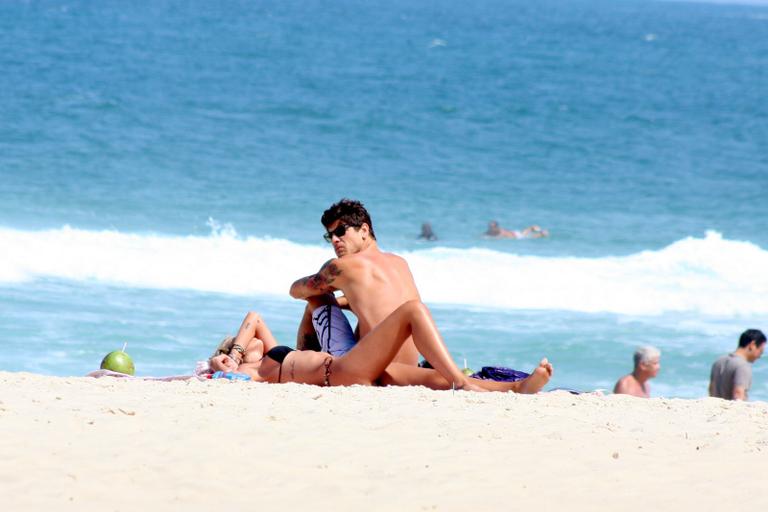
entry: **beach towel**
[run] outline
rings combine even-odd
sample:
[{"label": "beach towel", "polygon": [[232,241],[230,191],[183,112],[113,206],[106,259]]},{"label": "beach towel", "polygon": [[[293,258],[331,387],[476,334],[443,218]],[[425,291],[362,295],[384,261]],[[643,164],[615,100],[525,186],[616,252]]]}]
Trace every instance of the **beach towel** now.
[{"label": "beach towel", "polygon": [[138,377],[104,369],[97,370],[89,373],[85,376],[99,378],[106,376],[120,378],[126,378],[153,381],[172,381],[196,379],[201,380],[208,378],[211,372],[210,367],[207,361],[198,361],[192,374],[164,376],[154,376]]},{"label": "beach towel", "polygon": [[164,382],[172,381],[196,379],[197,380],[203,380],[204,376],[190,374],[186,375],[158,376],[142,376],[138,377],[108,370],[101,369],[89,373],[85,376],[94,378],[109,377],[124,378],[151,381],[166,381]]}]

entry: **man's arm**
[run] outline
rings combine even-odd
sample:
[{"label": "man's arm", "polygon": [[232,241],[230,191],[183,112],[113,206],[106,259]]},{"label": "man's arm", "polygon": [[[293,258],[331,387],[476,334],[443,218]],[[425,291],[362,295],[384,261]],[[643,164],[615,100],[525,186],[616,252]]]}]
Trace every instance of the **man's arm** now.
[{"label": "man's arm", "polygon": [[616,383],[614,387],[613,392],[615,394],[627,394],[627,392],[625,382],[626,378],[622,376]]},{"label": "man's arm", "polygon": [[294,282],[291,287],[289,292],[292,297],[298,299],[305,299],[309,297],[323,294],[332,293],[338,289],[337,285],[342,273],[339,259],[331,259],[323,265],[317,273],[300,279]]},{"label": "man's arm", "polygon": [[751,382],[751,367],[745,364],[737,368],[734,374],[733,381],[733,400],[747,400],[747,390]]},{"label": "man's arm", "polygon": [[741,386],[734,386],[733,393],[733,400],[743,400],[741,401],[747,400],[747,393],[746,388],[745,388]]}]

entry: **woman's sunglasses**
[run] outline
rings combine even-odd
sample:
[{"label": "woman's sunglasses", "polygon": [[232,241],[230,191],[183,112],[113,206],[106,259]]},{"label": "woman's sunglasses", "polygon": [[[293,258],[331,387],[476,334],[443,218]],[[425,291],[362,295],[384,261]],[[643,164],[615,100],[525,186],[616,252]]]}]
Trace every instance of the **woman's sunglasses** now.
[{"label": "woman's sunglasses", "polygon": [[334,229],[334,230],[326,232],[323,237],[329,244],[332,240],[333,236],[340,238],[345,235],[346,232],[351,226],[341,224]]}]

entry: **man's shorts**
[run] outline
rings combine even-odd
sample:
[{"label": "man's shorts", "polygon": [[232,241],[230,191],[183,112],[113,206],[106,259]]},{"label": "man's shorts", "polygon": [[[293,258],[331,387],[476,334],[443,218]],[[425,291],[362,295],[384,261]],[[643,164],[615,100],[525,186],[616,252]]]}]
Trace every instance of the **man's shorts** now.
[{"label": "man's shorts", "polygon": [[330,305],[325,305],[317,308],[313,311],[312,316],[313,325],[317,334],[318,340],[321,346],[321,351],[329,353],[334,356],[341,356],[350,350],[357,342],[354,333],[348,320],[339,307]]}]

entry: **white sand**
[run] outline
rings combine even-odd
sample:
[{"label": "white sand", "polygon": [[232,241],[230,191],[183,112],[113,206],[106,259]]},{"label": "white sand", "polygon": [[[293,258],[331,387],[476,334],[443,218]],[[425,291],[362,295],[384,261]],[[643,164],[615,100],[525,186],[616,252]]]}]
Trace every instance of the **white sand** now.
[{"label": "white sand", "polygon": [[763,484],[768,463],[768,403],[735,403],[712,399],[692,400],[638,399],[621,396],[573,396],[563,392],[527,396],[494,393],[436,392],[421,388],[323,388],[290,384],[274,385],[220,381],[156,383],[105,378],[58,378],[0,371],[0,509],[5,510],[201,510],[228,506],[233,510],[515,510],[534,507],[545,510],[761,510],[768,506]]}]

